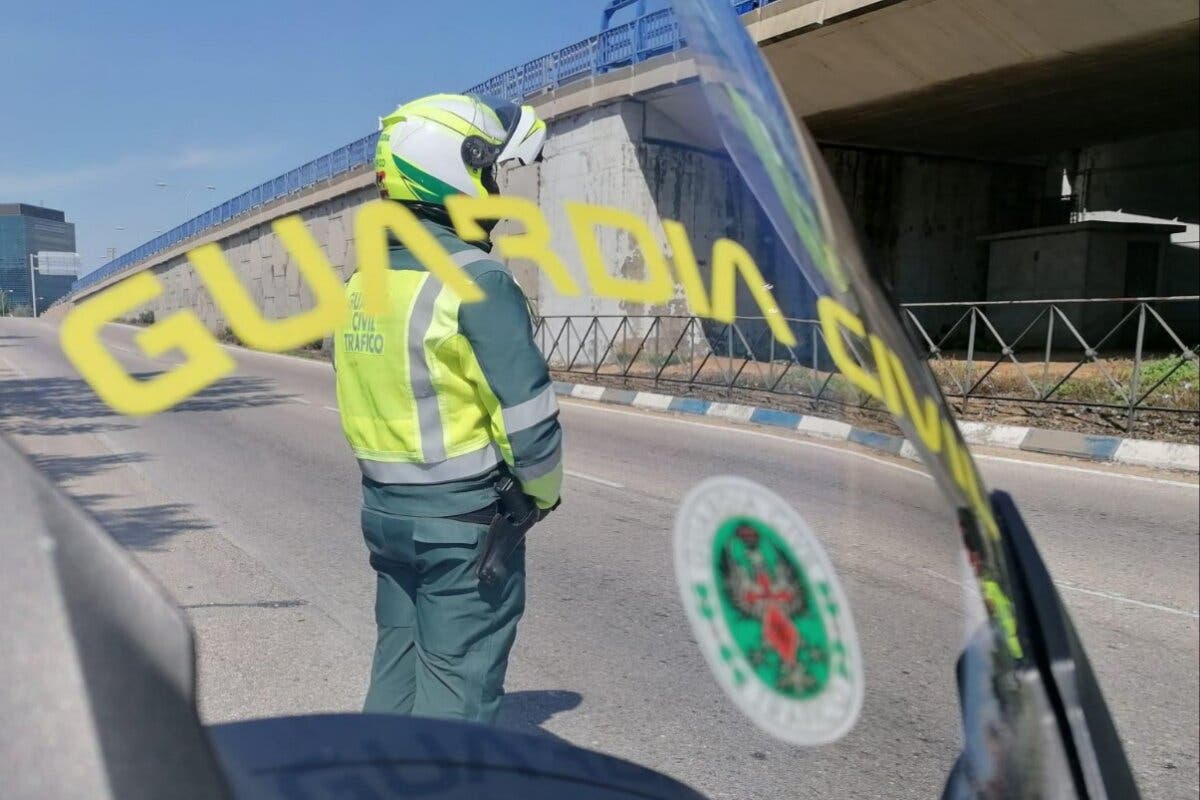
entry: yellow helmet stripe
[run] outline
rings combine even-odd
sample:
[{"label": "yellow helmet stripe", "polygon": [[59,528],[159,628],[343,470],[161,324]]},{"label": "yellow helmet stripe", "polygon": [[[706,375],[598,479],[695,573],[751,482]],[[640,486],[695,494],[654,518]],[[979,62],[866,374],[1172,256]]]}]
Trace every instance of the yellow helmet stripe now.
[{"label": "yellow helmet stripe", "polygon": [[430,121],[441,125],[464,137],[476,135],[494,144],[499,144],[500,140],[477,126],[471,121],[443,108],[423,104],[407,109],[407,113],[413,116],[419,116]]}]

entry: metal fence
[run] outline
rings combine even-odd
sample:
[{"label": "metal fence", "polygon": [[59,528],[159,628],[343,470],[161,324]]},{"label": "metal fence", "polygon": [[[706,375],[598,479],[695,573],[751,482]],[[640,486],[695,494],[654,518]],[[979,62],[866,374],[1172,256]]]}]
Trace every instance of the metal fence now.
[{"label": "metal fence", "polygon": [[[570,82],[605,73],[614,68],[638,62],[655,55],[681,49],[684,45],[673,12],[668,8],[652,12],[499,74],[471,88],[468,92],[492,94],[519,101]],[[175,227],[80,278],[73,284],[72,293],[133,267],[148,258],[257,208],[359,167],[371,165],[378,133],[374,132],[255,187]],[[729,0],[739,15],[769,4],[777,0]]]},{"label": "metal fence", "polygon": [[[1140,410],[1189,415],[1200,412],[1200,390],[1197,386],[1199,296],[1183,297],[905,304],[901,311],[912,338],[926,357],[944,393],[967,404],[974,399],[1096,407],[1125,412],[1130,427]],[[535,338],[553,370],[592,377],[717,390],[731,397],[743,390],[865,408],[879,408],[877,401],[849,384],[833,367],[818,320],[788,319],[798,344],[790,347],[779,342],[761,317],[742,317],[729,324],[676,315],[543,316],[537,320]]]},{"label": "metal fence", "polygon": [[[470,91],[495,95],[518,101],[586,77],[603,74],[613,69],[638,63],[654,56],[680,50],[686,45],[670,7],[645,14],[627,23],[607,29],[594,36],[501,73],[473,87]],[[729,0],[736,12],[741,15],[770,4],[776,0]]]}]

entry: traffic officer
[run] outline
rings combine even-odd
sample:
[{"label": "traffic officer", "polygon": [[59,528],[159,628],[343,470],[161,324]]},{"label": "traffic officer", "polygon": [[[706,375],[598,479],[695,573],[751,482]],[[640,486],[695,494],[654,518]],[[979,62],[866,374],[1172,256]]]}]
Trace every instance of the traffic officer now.
[{"label": "traffic officer", "polygon": [[[337,395],[343,430],[362,470],[361,525],[377,580],[376,602],[377,642],[364,710],[493,722],[498,711],[509,654],[525,604],[524,544],[509,557],[507,579],[489,586],[475,578],[485,535],[497,508],[496,482],[507,472],[543,513],[558,504],[563,473],[558,408],[545,360],[534,343],[526,298],[504,266],[489,255],[489,242],[465,242],[455,235],[443,202],[454,193],[481,196],[498,192],[494,170],[508,160],[531,164],[539,157],[547,127],[530,108],[483,95],[436,95],[409,102],[382,120],[376,155],[376,178],[382,197],[405,204],[487,296],[482,302],[463,304],[404,247],[392,242],[388,275],[389,309],[371,320],[359,314],[334,336]],[[363,308],[361,276],[356,272],[346,286],[352,308]]]}]

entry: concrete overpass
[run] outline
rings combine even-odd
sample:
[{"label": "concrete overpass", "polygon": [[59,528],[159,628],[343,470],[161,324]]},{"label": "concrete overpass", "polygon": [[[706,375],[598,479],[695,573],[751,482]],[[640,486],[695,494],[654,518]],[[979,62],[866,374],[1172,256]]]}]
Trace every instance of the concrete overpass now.
[{"label": "concrete overpass", "polygon": [[[1034,262],[1042,244],[1037,232],[1090,210],[1133,212],[1144,218],[1197,221],[1198,10],[1194,0],[1044,0],[768,0],[742,17],[748,31],[764,49],[789,99],[817,136],[870,257],[904,300],[979,300],[989,293],[987,239],[999,233],[1026,230]],[[693,64],[664,11],[650,23],[607,33],[495,76],[476,89],[525,97],[552,121],[545,162],[504,175],[506,190],[538,200],[562,236],[562,200],[585,199],[686,221],[692,231],[734,230],[743,241],[760,241],[759,260],[770,268],[774,255],[754,204],[715,154],[715,131],[693,124],[701,103]],[[274,218],[300,211],[336,267],[348,275],[355,262],[351,219],[355,207],[374,196],[368,157],[303,188],[254,204],[253,189],[209,225],[78,287],[74,299],[81,299],[133,270],[154,269],[168,289],[152,306],[157,314],[192,306],[213,329],[225,325],[183,255],[206,241],[219,241],[267,315],[284,316],[306,307],[311,298],[267,224]],[[537,274],[513,265],[545,314],[683,311],[681,300],[655,309],[633,309],[593,298],[561,298],[542,288]],[[1195,292],[1196,251],[1163,245],[1153,280],[1155,293]],[[606,243],[614,270],[637,269],[639,261],[618,236]],[[573,247],[564,239],[559,250],[581,276]],[[644,29],[658,37],[643,44],[629,38]],[[804,314],[800,294],[784,310]],[[628,65],[612,65],[616,51],[628,53]],[[794,270],[781,270],[774,280],[798,279]]]},{"label": "concrete overpass", "polygon": [[[1194,127],[1200,108],[1200,75],[1197,70],[1200,11],[1191,0],[1044,0],[778,0],[742,16],[748,31],[770,62],[791,105],[820,142],[975,157],[1030,156],[1164,130]],[[559,86],[530,98],[544,114],[555,118],[623,98],[644,97],[657,88],[693,79],[696,71],[685,49]]]}]

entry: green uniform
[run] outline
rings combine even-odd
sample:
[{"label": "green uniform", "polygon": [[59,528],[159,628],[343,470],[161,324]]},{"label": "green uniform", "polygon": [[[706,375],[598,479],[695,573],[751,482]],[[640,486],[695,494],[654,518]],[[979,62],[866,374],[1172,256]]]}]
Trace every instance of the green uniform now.
[{"label": "green uniform", "polygon": [[526,298],[502,264],[440,225],[424,222],[441,245],[487,295],[483,302],[464,304],[401,246],[391,248],[388,311],[375,319],[363,315],[359,275],[352,276],[346,287],[353,312],[350,323],[334,335],[339,408],[344,430],[363,472],[362,528],[377,575],[376,615],[378,638],[365,710],[491,721],[498,711],[508,656],[524,606],[524,547],[512,556],[508,581],[487,590],[474,576],[490,509],[497,499],[495,484],[502,471],[510,472],[541,509],[557,503],[562,482],[561,435],[552,383],[543,357],[533,342]]}]

